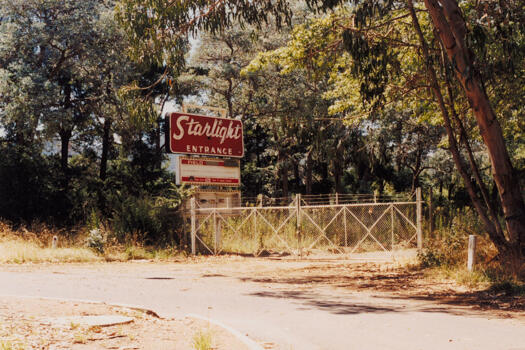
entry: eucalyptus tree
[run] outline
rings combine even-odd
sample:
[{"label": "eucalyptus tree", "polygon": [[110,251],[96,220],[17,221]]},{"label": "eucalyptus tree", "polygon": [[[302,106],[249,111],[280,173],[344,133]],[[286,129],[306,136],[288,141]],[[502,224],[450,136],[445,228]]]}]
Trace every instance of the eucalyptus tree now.
[{"label": "eucalyptus tree", "polygon": [[29,136],[22,142],[33,142],[34,136],[41,128],[44,139],[52,140],[57,135],[60,141],[60,162],[62,170],[67,177],[68,162],[71,140],[83,134],[92,120],[92,114],[98,110],[99,118],[102,106],[108,103],[108,98],[114,98],[115,90],[114,83],[118,83],[118,47],[119,43],[109,25],[100,19],[102,14],[108,12],[110,4],[99,1],[27,1],[2,1],[1,8],[3,19],[1,26],[2,36],[0,51],[4,81],[2,85],[2,98],[4,114],[4,123],[31,124],[28,128]]},{"label": "eucalyptus tree", "polygon": [[[300,164],[305,157],[309,160],[306,173],[307,193],[312,193],[312,171],[311,163],[313,152],[306,152],[316,134],[320,134],[319,123],[314,120],[314,116],[328,106],[321,97],[321,90],[308,85],[304,76],[295,74],[283,75],[270,67],[260,72],[244,72],[243,70],[256,55],[258,51],[275,49],[284,44],[288,35],[287,31],[277,31],[271,26],[258,29],[252,26],[235,26],[219,33],[202,32],[199,36],[199,43],[191,57],[189,64],[192,68],[180,77],[181,81],[195,80],[200,86],[208,104],[224,106],[227,110],[230,117],[243,118],[249,135],[245,138],[247,150],[246,159],[242,164],[244,184],[247,189],[251,186],[259,190],[266,188],[265,194],[288,196],[291,187],[297,192],[302,185]],[[263,183],[269,181],[279,186],[270,190]],[[279,182],[272,181],[269,172],[280,178]],[[256,166],[252,166],[251,162],[255,160]]]}]

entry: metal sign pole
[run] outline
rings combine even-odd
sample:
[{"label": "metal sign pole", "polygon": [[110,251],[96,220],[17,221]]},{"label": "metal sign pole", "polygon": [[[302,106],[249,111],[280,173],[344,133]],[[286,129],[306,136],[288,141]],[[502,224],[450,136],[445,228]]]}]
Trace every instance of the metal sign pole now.
[{"label": "metal sign pole", "polygon": [[195,197],[190,198],[191,218],[191,249],[192,255],[196,255],[196,210]]}]

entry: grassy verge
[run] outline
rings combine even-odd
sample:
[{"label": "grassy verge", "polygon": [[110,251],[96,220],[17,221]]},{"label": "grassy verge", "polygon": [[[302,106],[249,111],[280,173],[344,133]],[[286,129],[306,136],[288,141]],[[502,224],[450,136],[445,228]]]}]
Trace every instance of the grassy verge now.
[{"label": "grassy verge", "polygon": [[[15,231],[9,225],[0,222],[0,263],[13,263],[17,264],[28,263],[90,263],[108,261],[153,260],[157,261],[168,260],[175,258],[185,257],[185,253],[173,248],[145,247],[136,242],[123,245],[116,243],[104,243],[103,249],[95,249],[87,245],[87,235],[78,232],[72,233],[63,232],[42,227],[37,227],[30,230],[22,228]],[[56,248],[50,247],[54,236],[58,236],[58,244]]]},{"label": "grassy verge", "polygon": [[448,280],[456,282],[456,283],[469,289],[481,289],[488,288],[494,282],[485,272],[480,270],[468,271],[465,267],[455,266],[438,266],[426,269],[425,274],[428,278],[436,280]]},{"label": "grassy verge", "polygon": [[13,263],[17,264],[28,263],[90,263],[108,261],[150,260],[161,261],[184,257],[186,254],[172,248],[161,249],[153,247],[144,247],[136,245],[122,246],[114,246],[107,248],[103,254],[98,253],[94,250],[86,247],[74,247],[76,246],[56,248],[42,247],[35,242],[19,240],[3,240],[0,242],[0,263]]},{"label": "grassy verge", "polygon": [[0,242],[0,263],[24,263],[31,262],[35,263],[50,262],[95,262],[103,260],[103,257],[99,256],[92,250],[87,248],[79,247],[55,248],[57,249],[47,248],[43,248],[32,242],[16,240]]}]

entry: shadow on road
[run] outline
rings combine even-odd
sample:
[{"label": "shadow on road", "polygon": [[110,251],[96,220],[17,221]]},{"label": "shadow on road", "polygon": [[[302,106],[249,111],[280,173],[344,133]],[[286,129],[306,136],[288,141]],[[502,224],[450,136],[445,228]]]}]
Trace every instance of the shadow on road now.
[{"label": "shadow on road", "polygon": [[[284,298],[299,302],[308,308],[316,308],[337,314],[404,312],[413,311],[447,313],[457,315],[466,315],[505,318],[511,317],[525,320],[525,296],[516,296],[493,293],[487,290],[460,292],[456,291],[451,283],[431,281],[425,278],[422,271],[398,270],[382,271],[379,266],[370,264],[352,265],[339,264],[328,266],[310,266],[303,268],[288,269],[272,273],[264,273],[251,277],[239,277],[242,282],[251,282],[282,287],[282,291],[268,291],[252,293],[255,297]],[[367,303],[353,302],[353,296],[340,301],[339,293],[329,293],[330,287],[351,292],[365,292],[376,298]],[[308,291],[288,290],[294,286],[303,288],[307,287]],[[315,293],[323,286],[322,293]]]},{"label": "shadow on road", "polygon": [[339,314],[344,315],[348,314],[371,313],[378,313],[397,312],[402,311],[402,307],[394,307],[374,306],[364,303],[346,302],[326,299],[326,297],[312,294],[295,291],[282,291],[278,292],[262,292],[252,293],[249,295],[271,298],[288,299],[301,302],[303,311],[314,308],[325,310],[335,314]]}]

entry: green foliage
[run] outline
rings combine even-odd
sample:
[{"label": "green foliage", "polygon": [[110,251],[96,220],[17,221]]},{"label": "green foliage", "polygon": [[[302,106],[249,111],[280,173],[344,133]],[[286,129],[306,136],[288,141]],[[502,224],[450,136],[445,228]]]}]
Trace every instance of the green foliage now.
[{"label": "green foliage", "polygon": [[13,222],[28,221],[35,219],[44,219],[60,210],[60,202],[64,201],[64,197],[59,197],[58,180],[54,171],[56,163],[39,154],[36,149],[27,149],[20,147],[8,147],[1,145],[0,150],[2,154],[0,158],[0,195],[3,199],[0,203],[0,212],[2,217]]},{"label": "green foliage", "polygon": [[444,253],[429,249],[427,249],[421,252],[418,252],[418,259],[422,268],[426,268],[442,266],[446,261],[447,259]]},{"label": "green foliage", "polygon": [[145,193],[137,197],[133,196],[128,196],[119,201],[112,204],[113,210],[111,222],[111,227],[118,241],[123,242],[140,242],[147,245],[165,246],[168,245],[183,245],[185,239],[183,230],[182,219],[180,216],[179,207],[192,193],[191,189],[183,187],[179,187],[172,185],[165,193],[154,198],[149,196]]},{"label": "green foliage", "polygon": [[103,234],[101,230],[97,228],[94,228],[89,231],[86,241],[86,246],[96,251],[97,253],[102,254],[104,253],[104,247],[106,243],[106,239]]},{"label": "green foliage", "polygon": [[161,234],[161,224],[154,214],[154,204],[152,200],[148,198],[140,198],[128,197],[121,202],[119,206],[114,209],[111,225],[119,241],[123,242],[128,238],[133,237],[138,241],[150,244],[156,241],[152,238],[158,238]]}]

